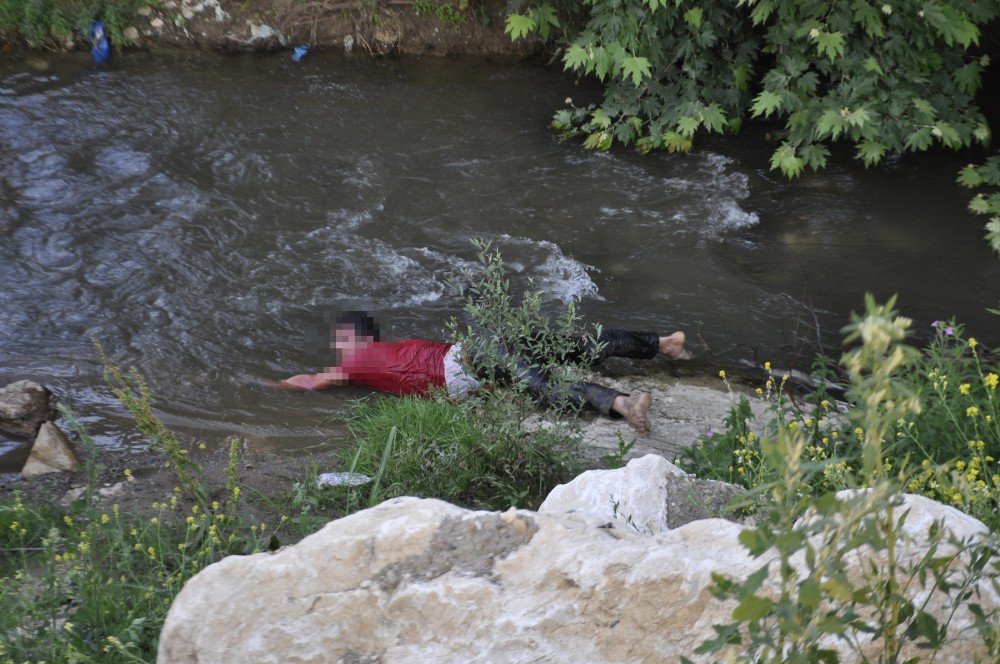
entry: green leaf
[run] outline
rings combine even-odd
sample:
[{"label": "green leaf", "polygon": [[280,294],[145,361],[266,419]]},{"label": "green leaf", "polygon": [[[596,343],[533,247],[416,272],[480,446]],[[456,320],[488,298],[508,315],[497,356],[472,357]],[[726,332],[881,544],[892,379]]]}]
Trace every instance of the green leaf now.
[{"label": "green leaf", "polygon": [[799,583],[799,601],[802,606],[809,611],[813,612],[819,607],[822,597],[822,592],[819,584],[812,576]]},{"label": "green leaf", "polygon": [[932,138],[930,130],[926,128],[920,128],[907,136],[904,142],[905,147],[912,151],[922,151],[927,149],[932,143]]},{"label": "green leaf", "polygon": [[767,118],[774,112],[780,109],[782,102],[782,97],[775,93],[764,89],[755,99],[752,108],[752,113],[753,117],[758,117],[762,115]]},{"label": "green leaf", "polygon": [[972,199],[967,208],[974,213],[979,214],[986,214],[990,213],[990,208],[989,201],[985,198],[981,196],[977,196]]},{"label": "green leaf", "polygon": [[692,139],[681,135],[675,132],[669,131],[663,134],[661,138],[665,149],[669,152],[673,153],[678,152],[689,152],[693,145]]},{"label": "green leaf", "polygon": [[865,60],[864,65],[865,72],[876,73],[880,75],[884,75],[884,71],[881,66],[876,59],[872,55]]},{"label": "green leaf", "polygon": [[783,144],[772,155],[770,163],[772,169],[780,169],[785,176],[790,178],[794,178],[801,174],[804,164],[803,159],[797,156],[795,148],[787,144]]},{"label": "green leaf", "polygon": [[974,188],[979,186],[984,182],[974,165],[969,164],[961,169],[957,180],[961,185],[967,188]]},{"label": "green leaf", "polygon": [[850,125],[859,128],[863,127],[870,119],[870,114],[864,108],[860,108],[847,114],[845,121]]},{"label": "green leaf", "polygon": [[572,116],[572,112],[568,109],[562,109],[555,113],[552,123],[552,127],[557,130],[564,131],[568,131],[573,129]]},{"label": "green leaf", "polygon": [[603,108],[597,108],[592,114],[592,118],[591,123],[602,129],[607,129],[611,123],[611,118]]},{"label": "green leaf", "polygon": [[627,79],[631,78],[635,87],[639,87],[643,78],[651,76],[651,67],[648,59],[640,56],[629,56],[622,59],[619,65],[622,76]]},{"label": "green leaf", "polygon": [[516,40],[529,34],[536,29],[536,25],[533,19],[528,16],[519,14],[512,13],[507,16],[505,32],[510,35],[512,40]]},{"label": "green leaf", "polygon": [[754,594],[762,585],[767,578],[769,571],[769,564],[766,564],[748,576],[739,592],[740,597],[746,597]]},{"label": "green leaf", "polygon": [[722,132],[726,125],[726,116],[719,104],[713,102],[707,107],[703,108],[700,114],[702,123],[709,131]]},{"label": "green leaf", "polygon": [[690,9],[684,13],[684,21],[694,30],[699,30],[702,24],[703,18],[703,11],[699,6],[694,8]]},{"label": "green leaf", "polygon": [[757,557],[766,551],[771,545],[770,539],[758,530],[751,530],[747,529],[740,532],[738,536],[739,541],[748,551],[752,556]]},{"label": "green leaf", "polygon": [[952,75],[956,85],[961,91],[967,94],[973,94],[979,88],[981,77],[981,69],[978,61],[974,60],[961,67],[955,69]]},{"label": "green leaf", "polygon": [[829,151],[825,146],[816,144],[810,144],[803,147],[799,152],[806,166],[815,171],[817,171],[825,167],[829,155]]},{"label": "green leaf", "polygon": [[774,604],[772,600],[755,595],[744,597],[733,611],[732,616],[733,620],[740,621],[756,621],[761,619],[769,614]]},{"label": "green leaf", "polygon": [[726,625],[713,625],[713,628],[716,632],[716,637],[703,641],[694,651],[695,654],[703,654],[716,652],[726,645],[733,645],[740,644],[742,640],[740,634],[740,625],[737,623]]},{"label": "green leaf", "polygon": [[866,167],[877,165],[881,161],[887,150],[887,146],[881,142],[867,140],[861,143],[857,147],[857,157],[863,160]]},{"label": "green leaf", "polygon": [[564,70],[577,70],[588,64],[589,60],[589,54],[584,48],[577,44],[571,44],[563,56]]},{"label": "green leaf", "polygon": [[733,69],[733,74],[734,86],[739,90],[746,90],[748,87],[748,82],[750,73],[750,69],[745,65],[739,65]]},{"label": "green leaf", "polygon": [[691,138],[699,126],[699,121],[691,117],[683,117],[678,121],[676,130],[680,135]]},{"label": "green leaf", "polygon": [[927,120],[932,120],[936,117],[936,113],[933,107],[925,100],[918,98],[914,98],[912,101],[919,114],[923,115]]},{"label": "green leaf", "polygon": [[[1000,218],[995,218],[986,224],[985,229],[988,231],[985,237],[989,242],[993,250],[1000,254]],[[998,315],[1000,315],[1000,310],[994,310],[990,309],[989,311]]]},{"label": "green leaf", "polygon": [[845,40],[842,32],[821,32],[815,37],[818,55],[822,56],[825,55],[829,58],[831,62],[844,53],[844,44]]},{"label": "green leaf", "polygon": [[603,81],[606,77],[612,66],[611,58],[607,50],[601,46],[596,46],[591,51],[591,58],[595,74]]}]

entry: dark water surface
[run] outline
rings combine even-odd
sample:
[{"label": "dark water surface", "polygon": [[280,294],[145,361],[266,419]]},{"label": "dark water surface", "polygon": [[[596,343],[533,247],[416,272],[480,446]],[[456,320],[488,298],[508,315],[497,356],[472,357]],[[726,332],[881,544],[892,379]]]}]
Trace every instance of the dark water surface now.
[{"label": "dark water surface", "polygon": [[[294,449],[316,443],[338,427],[320,423],[359,390],[314,394],[272,392],[253,385],[254,377],[278,377],[313,369],[320,363],[305,341],[321,312],[349,300],[365,300],[385,313],[393,336],[439,337],[442,321],[456,309],[444,286],[449,272],[475,259],[470,237],[498,240],[520,287],[532,278],[552,302],[579,298],[584,314],[612,325],[688,331],[701,355],[723,366],[768,359],[801,367],[815,350],[818,322],[823,343],[835,348],[840,327],[868,289],[883,298],[895,292],[923,336],[931,320],[956,314],[986,343],[1000,344],[1000,321],[983,310],[1000,302],[1000,263],[981,238],[983,221],[965,212],[968,194],[953,185],[956,170],[970,155],[938,154],[903,160],[870,173],[843,157],[822,173],[787,182],[766,169],[771,146],[760,128],[738,138],[704,140],[693,155],[594,154],[555,140],[546,123],[565,97],[594,95],[560,73],[522,64],[437,59],[361,60],[313,56],[297,65],[282,56],[128,56],[99,72],[82,55],[45,61],[0,60],[0,383],[31,377],[52,385],[109,446],[135,439],[102,379],[88,333],[98,338],[121,364],[135,364],[148,378],[166,423],[214,443],[235,432],[261,448]],[[0,441],[0,470],[15,467],[24,447]]]}]

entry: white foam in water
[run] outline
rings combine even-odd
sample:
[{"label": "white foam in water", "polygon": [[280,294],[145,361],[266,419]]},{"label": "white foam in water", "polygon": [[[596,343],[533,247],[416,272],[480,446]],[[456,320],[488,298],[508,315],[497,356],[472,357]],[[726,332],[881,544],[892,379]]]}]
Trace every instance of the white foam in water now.
[{"label": "white foam in water", "polygon": [[525,268],[517,272],[526,272],[536,288],[540,288],[544,294],[564,302],[578,301],[586,297],[603,300],[599,294],[597,286],[589,275],[589,271],[597,271],[594,267],[587,265],[565,255],[557,244],[545,240],[538,241],[520,237],[514,237],[504,234],[499,239],[505,244],[514,244],[526,247],[534,254],[540,249],[548,254],[543,258],[539,256]]},{"label": "white foam in water", "polygon": [[760,223],[757,213],[744,211],[738,202],[748,197],[750,193],[748,176],[742,172],[728,170],[735,160],[716,153],[704,152],[698,154],[703,160],[695,172],[696,177],[683,181],[688,192],[699,194],[691,204],[682,205],[672,218],[686,223],[690,229],[700,233],[713,235],[730,230],[750,227]]}]

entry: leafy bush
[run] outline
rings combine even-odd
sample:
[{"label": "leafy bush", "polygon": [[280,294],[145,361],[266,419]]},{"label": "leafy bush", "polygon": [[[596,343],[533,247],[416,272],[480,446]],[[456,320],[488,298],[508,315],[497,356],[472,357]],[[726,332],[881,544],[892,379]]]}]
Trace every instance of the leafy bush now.
[{"label": "leafy bush", "polygon": [[953,0],[946,2],[909,3],[799,0],[743,0],[733,3],[680,0],[592,0],[562,5],[563,19],[549,0],[515,5],[506,27],[514,39],[534,32],[544,39],[558,39],[565,69],[596,77],[605,84],[603,102],[582,108],[571,107],[556,114],[554,126],[565,133],[586,135],[586,147],[607,149],[615,142],[640,148],[688,151],[697,132],[737,131],[747,118],[778,118],[784,121],[771,165],[790,176],[826,165],[829,143],[846,140],[856,147],[856,157],[867,165],[877,164],[886,154],[921,151],[935,144],[955,148],[988,141],[989,130],[973,99],[988,57],[974,57],[967,51],[978,43],[982,27],[1000,15],[1000,3]]},{"label": "leafy bush", "polygon": [[920,652],[933,656],[965,625],[982,639],[984,661],[995,661],[1000,654],[1000,607],[990,606],[972,589],[977,586],[1000,590],[1000,540],[995,534],[961,540],[934,522],[926,532],[926,553],[907,561],[900,557],[906,511],[900,510],[898,497],[908,477],[882,455],[892,447],[890,434],[900,420],[920,413],[920,404],[899,373],[912,352],[901,344],[910,322],[892,312],[892,302],[878,306],[869,296],[866,315],[852,318],[848,340],[859,338],[863,343],[845,355],[854,407],[851,415],[860,428],[860,462],[848,479],[863,490],[815,495],[818,469],[804,462],[806,435],[800,428],[779,426],[776,436],[765,438],[758,447],[772,479],[756,489],[768,501],[753,527],[740,533],[740,543],[763,565],[742,581],[715,574],[713,595],[737,601],[729,623],[715,626],[717,636],[702,644],[695,653],[716,653],[728,649],[727,662],[840,662],[835,645],[852,652],[857,661],[897,662]]},{"label": "leafy bush", "polygon": [[[208,565],[228,555],[253,553],[273,549],[274,535],[285,519],[273,525],[251,523],[239,513],[243,499],[238,484],[231,484],[223,501],[201,502],[200,496],[186,494],[179,485],[172,494],[154,502],[146,513],[134,513],[94,498],[100,484],[89,470],[97,461],[95,444],[69,411],[62,411],[78,437],[88,478],[83,499],[66,508],[54,504],[26,505],[19,496],[0,501],[0,544],[4,549],[4,563],[0,571],[0,662],[46,661],[55,662],[142,662],[155,660],[158,634],[173,598],[189,578]],[[235,461],[229,473],[235,477]]]},{"label": "leafy bush", "polygon": [[[745,396],[732,410],[721,429],[680,453],[677,463],[697,476],[727,481],[753,490],[776,480],[775,469],[764,461],[761,439],[795,431],[803,436],[805,461],[816,472],[806,488],[814,495],[857,485],[857,465],[873,466],[876,455],[882,467],[899,472],[906,490],[961,508],[996,530],[1000,525],[1000,376],[997,358],[1000,353],[985,349],[973,338],[966,339],[963,326],[952,322],[936,322],[936,338],[919,354],[897,343],[892,348],[893,358],[883,358],[882,369],[891,368],[887,375],[876,376],[856,365],[848,403],[842,405],[843,415],[823,390],[807,397],[803,405],[792,404],[771,375],[757,395],[768,403],[768,420],[756,423]],[[871,381],[882,381],[893,405],[910,404],[905,413],[886,418],[885,431],[873,431],[857,418],[864,410],[866,395],[872,392]],[[821,359],[814,374],[818,385],[825,385],[829,374]],[[890,306],[881,310],[881,323],[889,325],[890,319],[910,323],[896,317]],[[858,333],[860,322],[876,320],[872,314],[847,329]],[[863,359],[851,354],[844,361]],[[913,408],[918,397],[921,407]]]},{"label": "leafy bush", "polygon": [[82,2],[74,0],[3,0],[0,4],[0,39],[20,39],[33,48],[44,48],[60,45],[69,37],[78,37],[88,34],[91,21],[99,19],[104,22],[106,31],[114,44],[123,44],[127,42],[123,34],[126,27],[137,20],[139,8],[157,5],[157,0],[86,0]]},{"label": "leafy bush", "polygon": [[986,238],[994,250],[1000,254],[1000,153],[989,158],[982,164],[977,166],[972,164],[968,165],[960,171],[958,179],[959,183],[968,188],[975,189],[989,187],[989,190],[977,193],[970,203],[968,208],[974,213],[988,216],[988,221],[985,227],[987,232]]}]

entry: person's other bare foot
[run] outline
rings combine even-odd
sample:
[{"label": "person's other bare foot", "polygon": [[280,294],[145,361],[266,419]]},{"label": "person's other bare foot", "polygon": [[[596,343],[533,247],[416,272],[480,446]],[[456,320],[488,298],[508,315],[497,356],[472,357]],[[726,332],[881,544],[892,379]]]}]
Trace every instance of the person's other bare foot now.
[{"label": "person's other bare foot", "polygon": [[670,335],[659,338],[659,352],[674,360],[683,360],[690,359],[691,354],[685,349],[686,337],[683,331],[678,331]]},{"label": "person's other bare foot", "polygon": [[650,423],[647,416],[652,401],[650,393],[643,393],[633,396],[626,396],[622,395],[615,398],[612,406],[612,410],[621,415],[642,435],[647,435],[650,430]]}]

